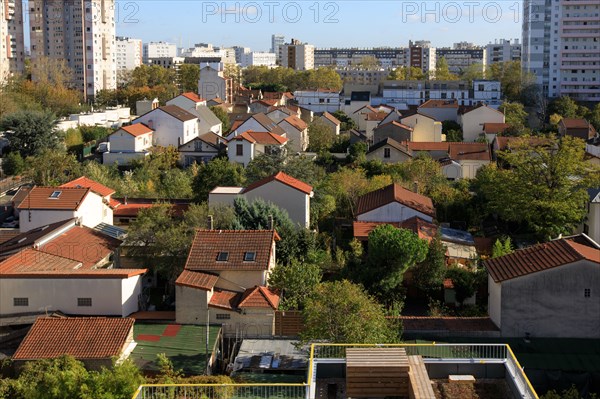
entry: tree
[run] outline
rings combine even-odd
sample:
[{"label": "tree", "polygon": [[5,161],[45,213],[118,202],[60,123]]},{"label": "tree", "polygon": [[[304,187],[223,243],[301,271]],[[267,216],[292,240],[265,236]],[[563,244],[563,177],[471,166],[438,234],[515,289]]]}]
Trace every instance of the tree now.
[{"label": "tree", "polygon": [[399,291],[401,287],[405,271],[420,262],[424,261],[428,250],[428,244],[411,231],[404,229],[399,229],[391,225],[385,224],[377,227],[369,234],[367,267],[363,271],[359,277],[369,291],[383,300],[386,304],[393,304],[399,297]]},{"label": "tree", "polygon": [[44,149],[55,149],[59,147],[62,141],[61,133],[56,130],[57,121],[54,115],[50,112],[28,111],[21,111],[4,117],[0,122],[0,130],[12,132],[8,136],[9,141],[12,151],[19,151],[23,157],[40,154]]},{"label": "tree", "polygon": [[233,207],[222,204],[221,203],[211,207],[205,202],[200,204],[190,204],[190,205],[184,215],[183,220],[188,229],[192,232],[199,228],[206,229],[211,228],[208,224],[208,219],[209,215],[212,216],[213,224],[213,228],[227,230],[232,228],[236,217]]},{"label": "tree", "polygon": [[75,178],[79,173],[80,165],[73,154],[69,154],[64,151],[45,149],[39,155],[26,158],[26,168],[25,175],[33,180],[33,184],[45,186],[63,184]]},{"label": "tree", "polygon": [[499,169],[493,166],[487,166],[479,170],[475,183],[474,188],[483,201],[488,214],[495,214],[505,221],[524,223],[538,238],[546,240],[561,234],[571,234],[586,214],[587,188],[600,186],[600,172],[598,168],[585,162],[583,142],[579,139],[569,136],[559,139],[550,139],[537,145],[532,145],[525,139],[512,143],[510,151],[499,152],[500,160],[510,165],[510,169]]},{"label": "tree", "polygon": [[474,273],[466,269],[457,267],[452,268],[447,270],[446,274],[446,278],[451,279],[454,287],[455,295],[457,303],[462,306],[463,302],[467,299],[471,297],[475,294],[477,288],[476,283],[476,279]]},{"label": "tree", "polygon": [[499,109],[505,116],[505,120],[508,125],[510,125],[510,130],[514,132],[521,132],[525,128],[528,114],[525,110],[524,105],[518,102],[513,102],[505,101],[500,105]]},{"label": "tree", "polygon": [[491,258],[494,258],[502,256],[507,255],[513,252],[512,244],[511,241],[510,237],[506,237],[504,241],[500,240],[502,239],[497,239],[494,244]]},{"label": "tree", "polygon": [[475,80],[481,80],[485,78],[485,67],[481,64],[472,64],[465,68],[462,72],[460,79],[466,81],[470,84]]},{"label": "tree", "polygon": [[224,132],[228,132],[230,128],[230,121],[227,112],[222,108],[217,106],[213,106],[209,109],[218,117],[222,124],[222,131]]},{"label": "tree", "polygon": [[458,78],[457,76],[449,71],[449,67],[447,61],[444,56],[437,59],[435,73],[435,80],[457,80]]},{"label": "tree", "polygon": [[207,163],[201,164],[198,168],[198,172],[193,181],[193,189],[196,200],[200,202],[207,200],[209,192],[218,186],[242,186],[245,181],[245,175],[243,167],[237,164],[231,163],[225,158],[216,158]]},{"label": "tree", "polygon": [[500,81],[503,97],[509,101],[524,101],[524,89],[531,86],[535,81],[535,77],[528,73],[523,74],[520,61],[509,61],[507,62],[500,62],[489,65],[486,70],[486,74],[488,79]]},{"label": "tree", "polygon": [[462,127],[456,121],[450,120],[446,120],[442,122],[442,131],[446,136],[446,142],[463,142],[463,136]]},{"label": "tree", "polygon": [[546,393],[539,398],[542,399],[586,399],[584,398],[591,399],[598,399],[598,396],[594,393],[590,393],[589,396],[585,397],[580,394],[580,392],[574,384],[568,389],[566,389],[559,393],[555,390],[551,390]]},{"label": "tree", "polygon": [[358,68],[363,69],[369,70],[376,69],[380,68],[381,64],[375,56],[363,56],[357,66]]},{"label": "tree", "polygon": [[308,150],[320,153],[327,151],[331,147],[334,142],[336,138],[335,134],[330,127],[325,124],[321,119],[316,119],[308,126],[308,135],[309,143]]},{"label": "tree", "polygon": [[5,174],[9,176],[13,176],[21,174],[25,168],[25,162],[21,156],[19,152],[11,152],[5,156],[2,160],[2,169]]},{"label": "tree", "polygon": [[422,80],[426,78],[425,74],[420,67],[398,67],[391,71],[389,77],[388,75],[388,80]]},{"label": "tree", "polygon": [[195,64],[187,64],[183,63],[179,68],[178,73],[178,82],[180,87],[182,91],[187,92],[197,92],[198,88],[198,83],[200,75],[200,69],[199,65]]},{"label": "tree", "polygon": [[314,289],[321,280],[322,274],[321,269],[317,264],[311,263],[302,263],[296,260],[293,260],[288,266],[280,265],[275,267],[269,277],[269,286],[280,291],[282,300],[279,306],[280,309],[287,310],[296,309],[294,310],[302,309],[306,301],[312,294]]},{"label": "tree", "polygon": [[394,343],[398,341],[401,329],[386,319],[383,308],[359,286],[348,281],[338,281],[321,283],[316,287],[312,296],[307,299],[305,307],[303,311],[304,327],[301,337],[303,341],[324,340],[334,343]]},{"label": "tree", "polygon": [[564,118],[576,118],[580,117],[580,110],[578,105],[571,97],[567,96],[562,96],[555,99],[548,105],[548,114],[557,114]]},{"label": "tree", "polygon": [[340,110],[333,112],[332,115],[341,122],[340,131],[344,132],[356,128],[356,124],[354,120],[349,117],[344,111]]},{"label": "tree", "polygon": [[439,236],[432,239],[429,244],[427,255],[424,261],[416,264],[413,268],[413,273],[415,284],[418,288],[424,291],[429,295],[439,290],[442,286],[446,270],[446,248],[443,244]]}]

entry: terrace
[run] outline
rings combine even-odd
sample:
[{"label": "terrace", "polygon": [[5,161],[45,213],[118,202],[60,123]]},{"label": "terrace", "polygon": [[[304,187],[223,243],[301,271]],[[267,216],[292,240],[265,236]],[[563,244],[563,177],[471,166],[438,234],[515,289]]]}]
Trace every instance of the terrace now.
[{"label": "terrace", "polygon": [[[417,379],[423,388],[429,379],[434,380],[433,387],[438,391],[443,385],[442,380],[448,381],[449,376],[471,376],[484,383],[492,382],[503,391],[502,398],[516,398],[537,399],[538,397],[509,346],[505,344],[434,344],[360,345],[330,344],[312,344],[311,349],[308,376],[305,383],[239,384],[212,385],[208,384],[172,385],[141,385],[132,399],[177,398],[197,399],[204,398],[288,398],[293,399],[346,398],[346,381],[349,377],[347,361],[347,350],[359,348],[376,350],[384,348],[401,350],[409,359],[409,364],[414,365],[418,362],[422,365]],[[388,384],[381,381],[381,375],[373,374],[372,384]],[[411,397],[430,399],[432,397],[415,395],[411,387]],[[463,394],[466,390],[455,385],[457,395]],[[400,369],[388,359],[386,365]],[[453,389],[443,389],[451,393]],[[477,390],[480,386],[468,389]],[[451,394],[442,397],[453,397]],[[408,373],[418,373],[413,370]],[[411,386],[415,384],[411,379]]]}]

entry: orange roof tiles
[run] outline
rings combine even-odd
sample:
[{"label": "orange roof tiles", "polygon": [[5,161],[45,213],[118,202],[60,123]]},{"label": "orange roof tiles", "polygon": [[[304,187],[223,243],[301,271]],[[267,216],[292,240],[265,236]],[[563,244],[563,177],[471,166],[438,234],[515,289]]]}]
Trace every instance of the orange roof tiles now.
[{"label": "orange roof tiles", "polygon": [[[34,186],[25,198],[16,209],[22,210],[27,209],[68,210],[77,210],[91,189],[87,188],[49,187],[44,187]],[[49,198],[55,192],[60,192],[60,195],[56,198]]]},{"label": "orange roof tiles", "polygon": [[282,120],[284,120],[285,121],[295,128],[300,131],[302,131],[308,128],[308,125],[301,119],[294,115],[291,115]]},{"label": "orange roof tiles", "polygon": [[39,250],[48,253],[69,258],[83,263],[82,269],[90,269],[102,260],[106,258],[117,248],[121,245],[122,241],[111,237],[84,226],[75,226],[50,241],[39,248]]},{"label": "orange roof tiles", "polygon": [[76,260],[65,257],[31,249],[25,249],[0,262],[0,276],[4,277],[8,275],[33,272],[48,272],[64,270],[72,271],[81,267],[81,262]]},{"label": "orange roof tiles", "polygon": [[236,309],[242,294],[236,292],[223,290],[215,290],[213,293],[209,302],[209,306],[214,307],[230,310],[234,310]]},{"label": "orange roof tiles", "polygon": [[368,121],[383,121],[388,115],[389,114],[383,111],[377,111],[379,112],[375,112],[369,113],[365,115],[365,119]]},{"label": "orange roof tiles", "polygon": [[264,145],[282,145],[286,143],[288,139],[280,135],[269,132],[261,132],[247,131],[235,137],[233,140],[244,140],[248,141],[252,143],[256,143]]},{"label": "orange roof tiles", "polygon": [[377,227],[381,225],[391,225],[398,228],[402,228],[410,230],[417,234],[419,238],[431,241],[437,234],[437,226],[422,219],[416,216],[401,222],[369,222],[357,221],[353,222],[354,237],[362,241],[367,241],[369,233]]},{"label": "orange roof tiles", "polygon": [[[279,237],[274,230],[198,230],[194,239],[186,262],[185,269],[190,270],[215,271],[228,270],[269,270],[272,253],[272,245],[274,241],[278,241]],[[244,261],[245,252],[255,252],[255,261]],[[218,261],[216,256],[225,251],[228,255],[226,261]]]},{"label": "orange roof tiles", "polygon": [[454,142],[449,143],[449,155],[451,159],[456,160],[476,160],[491,161],[491,156],[489,146],[487,143],[474,143]]},{"label": "orange roof tiles", "polygon": [[296,189],[304,193],[309,195],[312,191],[312,186],[309,185],[282,172],[278,172],[277,174],[267,177],[255,182],[248,186],[243,190],[243,194],[247,192],[262,186],[273,181],[277,181],[288,186]]},{"label": "orange roof tiles", "polygon": [[489,134],[496,134],[505,132],[509,127],[510,129],[510,125],[505,123],[484,123],[483,126],[483,132]]},{"label": "orange roof tiles", "polygon": [[449,142],[408,142],[407,144],[409,149],[413,151],[449,151]]},{"label": "orange roof tiles", "polygon": [[564,118],[559,122],[561,123],[568,129],[588,129],[590,126],[589,122],[585,119],[581,118]]},{"label": "orange roof tiles", "polygon": [[398,202],[410,208],[414,209],[427,215],[433,217],[435,216],[435,210],[433,206],[432,200],[428,197],[410,191],[397,184],[393,184],[381,189],[365,194],[358,199],[357,210],[357,215],[363,214],[393,202]]},{"label": "orange roof tiles", "polygon": [[495,282],[500,282],[537,272],[572,263],[586,259],[600,264],[600,250],[595,248],[588,247],[568,239],[561,239],[539,244],[523,249],[518,250],[510,254],[495,258],[486,260],[484,264],[488,272]]},{"label": "orange roof tiles", "polygon": [[134,319],[130,318],[109,318],[99,317],[85,318],[81,317],[67,318],[44,318],[37,319],[13,356],[13,360],[28,360],[54,358],[67,354],[79,359],[106,359],[120,355],[124,348],[133,329]]},{"label": "orange roof tiles", "polygon": [[324,112],[322,116],[323,117],[336,125],[340,125],[341,123],[338,119],[328,112]]},{"label": "orange roof tiles", "polygon": [[185,92],[187,93],[182,93],[181,95],[186,98],[197,103],[206,101],[195,93],[191,92]]},{"label": "orange roof tiles", "polygon": [[72,188],[90,188],[94,192],[104,197],[109,196],[115,193],[115,190],[104,185],[91,179],[90,179],[85,176],[82,176],[78,178],[64,184],[58,187],[65,188],[63,187]]},{"label": "orange roof tiles", "polygon": [[279,295],[268,287],[258,286],[253,287],[255,288],[248,288],[243,294],[241,300],[238,305],[239,308],[266,308],[277,309],[280,299]]},{"label": "orange roof tiles", "polygon": [[430,99],[418,107],[421,108],[454,108],[458,109],[458,102],[456,99],[446,100],[442,100]]},{"label": "orange roof tiles", "polygon": [[149,128],[149,127],[142,123],[134,123],[134,124],[127,126],[123,126],[119,129],[126,132],[135,137],[154,132],[153,131],[153,130]]},{"label": "orange roof tiles", "polygon": [[177,285],[206,290],[212,290],[214,287],[218,279],[218,276],[210,274],[194,271],[184,270],[177,279],[175,283]]}]

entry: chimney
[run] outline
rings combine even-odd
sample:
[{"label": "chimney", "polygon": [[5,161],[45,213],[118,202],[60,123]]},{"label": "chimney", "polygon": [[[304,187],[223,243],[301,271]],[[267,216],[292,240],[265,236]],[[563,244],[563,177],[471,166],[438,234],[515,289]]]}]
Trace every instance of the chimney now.
[{"label": "chimney", "polygon": [[268,215],[268,230],[274,230],[274,222],[273,215]]},{"label": "chimney", "polygon": [[127,196],[124,196],[124,205],[127,205]]},{"label": "chimney", "polygon": [[413,184],[413,191],[418,194],[419,194],[419,188],[418,181],[414,181]]},{"label": "chimney", "polygon": [[207,222],[208,220],[208,229],[213,231],[214,227],[213,215],[208,215]]}]

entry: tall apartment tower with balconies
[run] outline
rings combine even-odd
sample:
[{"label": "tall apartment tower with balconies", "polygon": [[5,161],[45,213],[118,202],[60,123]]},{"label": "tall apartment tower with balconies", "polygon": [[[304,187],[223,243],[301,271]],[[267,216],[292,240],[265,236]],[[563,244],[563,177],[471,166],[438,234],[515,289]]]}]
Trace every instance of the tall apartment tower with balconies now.
[{"label": "tall apartment tower with balconies", "polygon": [[2,0],[0,3],[0,85],[11,74],[23,72],[25,55],[24,46],[22,0]]},{"label": "tall apartment tower with balconies", "polygon": [[282,67],[289,68],[300,71],[314,69],[314,46],[306,43],[303,43],[296,39],[291,39],[290,43],[285,44],[279,47],[279,57]]},{"label": "tall apartment tower with balconies", "polygon": [[29,0],[31,56],[33,65],[41,57],[64,59],[74,73],[73,86],[81,91],[86,99],[92,99],[101,90],[116,89],[116,75],[115,9],[115,0]]},{"label": "tall apartment tower with balconies", "polygon": [[524,0],[523,42],[522,62],[524,70],[535,74],[544,95],[549,97],[568,96],[578,101],[600,102],[600,0]]}]

